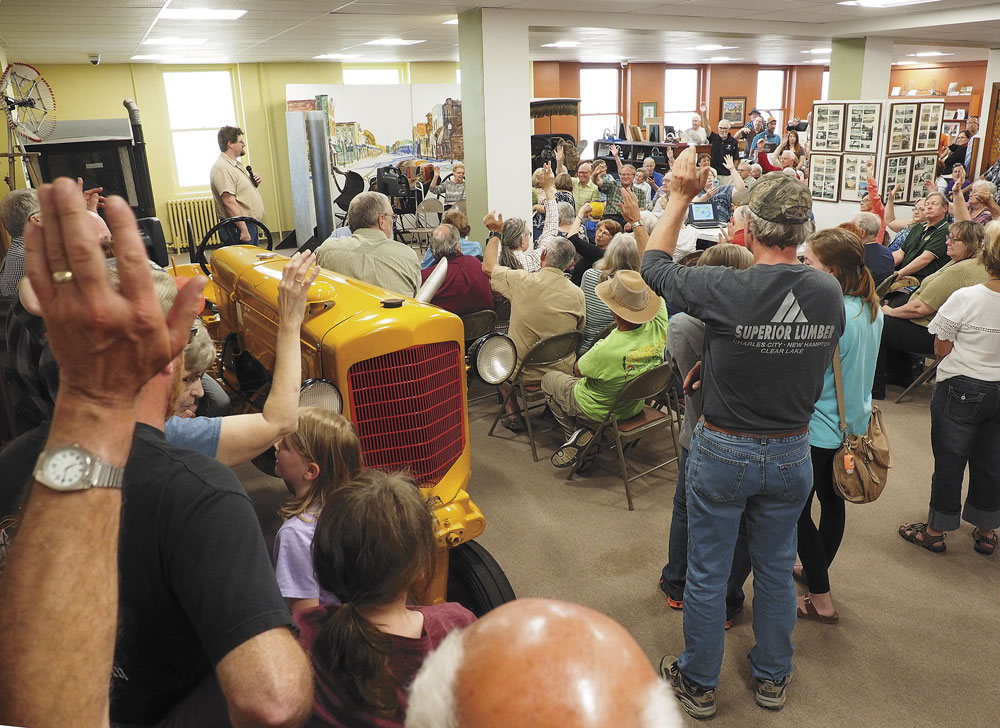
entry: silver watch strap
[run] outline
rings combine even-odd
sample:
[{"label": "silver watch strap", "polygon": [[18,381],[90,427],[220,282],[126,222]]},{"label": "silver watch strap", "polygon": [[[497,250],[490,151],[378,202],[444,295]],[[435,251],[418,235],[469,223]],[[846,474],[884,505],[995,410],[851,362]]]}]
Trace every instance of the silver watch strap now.
[{"label": "silver watch strap", "polygon": [[91,476],[91,483],[92,487],[121,489],[123,481],[124,468],[113,466],[95,458],[94,466]]}]

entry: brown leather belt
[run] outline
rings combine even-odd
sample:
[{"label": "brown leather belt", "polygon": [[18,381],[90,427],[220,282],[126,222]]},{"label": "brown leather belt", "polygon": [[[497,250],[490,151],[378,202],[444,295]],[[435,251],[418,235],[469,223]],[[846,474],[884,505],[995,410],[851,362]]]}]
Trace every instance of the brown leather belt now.
[{"label": "brown leather belt", "polygon": [[746,432],[733,430],[716,425],[707,420],[703,420],[704,426],[708,429],[733,436],[753,438],[759,438],[763,436],[771,438],[777,438],[798,436],[808,432],[810,427],[806,426],[794,431],[779,433]]}]

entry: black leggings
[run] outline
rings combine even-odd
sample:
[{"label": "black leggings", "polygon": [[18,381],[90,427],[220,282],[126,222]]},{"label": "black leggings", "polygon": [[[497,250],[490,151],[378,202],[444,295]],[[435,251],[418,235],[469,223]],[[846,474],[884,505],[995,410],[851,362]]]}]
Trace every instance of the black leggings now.
[{"label": "black leggings", "polygon": [[[823,594],[830,591],[828,569],[835,557],[841,543],[845,529],[845,502],[833,489],[833,459],[837,450],[812,446],[811,453],[814,476],[813,488],[798,521],[798,551],[810,594]],[[813,493],[820,502],[820,520],[818,529],[813,522],[811,512]]]}]

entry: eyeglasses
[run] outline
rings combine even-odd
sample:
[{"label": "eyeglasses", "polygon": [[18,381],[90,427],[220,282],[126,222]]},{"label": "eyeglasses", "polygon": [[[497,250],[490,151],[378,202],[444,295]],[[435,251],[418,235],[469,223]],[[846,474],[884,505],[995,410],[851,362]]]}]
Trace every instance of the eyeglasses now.
[{"label": "eyeglasses", "polygon": [[191,344],[194,340],[197,334],[198,330],[196,326],[191,326],[189,333],[188,344]]}]

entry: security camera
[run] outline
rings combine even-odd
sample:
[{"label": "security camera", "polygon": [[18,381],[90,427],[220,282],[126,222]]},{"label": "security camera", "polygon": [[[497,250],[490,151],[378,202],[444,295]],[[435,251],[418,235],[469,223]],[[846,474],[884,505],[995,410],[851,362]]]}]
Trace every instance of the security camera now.
[{"label": "security camera", "polygon": [[101,60],[101,54],[89,54],[88,59],[91,65],[96,66],[100,64]]},{"label": "security camera", "polygon": [[623,69],[627,68],[629,64],[629,60],[624,59],[620,61],[620,65],[622,69]]}]

